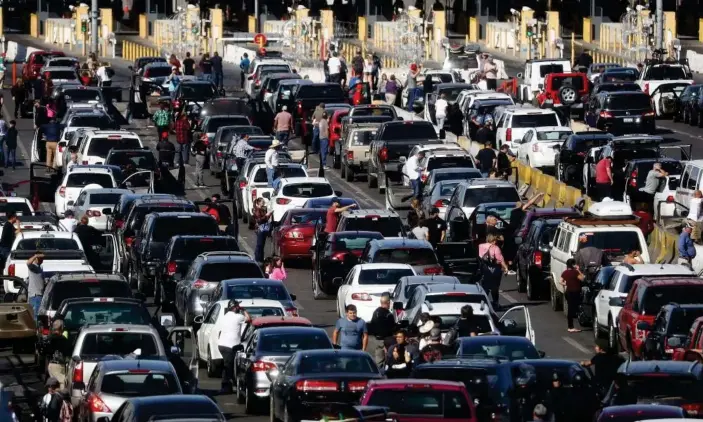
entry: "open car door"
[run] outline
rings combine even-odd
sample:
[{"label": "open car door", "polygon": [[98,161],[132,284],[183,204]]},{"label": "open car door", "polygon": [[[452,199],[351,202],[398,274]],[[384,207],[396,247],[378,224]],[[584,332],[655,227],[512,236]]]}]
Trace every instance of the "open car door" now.
[{"label": "open car door", "polygon": [[[2,334],[2,339],[12,341],[13,353],[18,354],[31,353],[34,349],[34,345],[36,341],[36,325],[35,318],[32,306],[28,303],[27,296],[27,285],[25,281],[19,277],[9,276],[0,276],[3,282],[4,289],[4,293],[0,300],[0,331]],[[20,291],[17,293],[9,293],[7,287],[8,283]]]},{"label": "open car door", "polygon": [[54,196],[61,180],[61,175],[54,173],[48,173],[48,165],[32,162],[30,165],[30,177],[29,181],[30,185],[30,200],[34,209],[40,209],[40,202],[54,202]]},{"label": "open car door", "polygon": [[138,194],[149,194],[154,193],[154,172],[149,170],[144,170],[140,171],[137,171],[126,178],[121,182],[119,187],[123,189],[129,189]]},{"label": "open car door", "polygon": [[[219,217],[219,223],[220,231],[225,235],[233,236],[233,237],[238,238],[239,230],[237,214],[237,208],[236,201],[232,199],[221,199],[217,201],[218,206],[217,209]],[[212,203],[208,201],[194,201],[194,203],[202,212],[206,212],[207,209]]]},{"label": "open car door", "polygon": [[101,273],[106,273],[119,274],[121,265],[120,264],[117,241],[115,235],[111,233],[106,233],[102,235],[102,243],[98,251],[97,250],[100,260],[100,268],[94,268],[95,271]]},{"label": "open car door", "polygon": [[438,98],[438,93],[432,93],[427,95],[426,96],[424,114],[425,119],[429,121],[434,124],[436,124],[435,104]]},{"label": "open car door", "polygon": [[168,337],[170,350],[169,361],[173,364],[178,376],[185,394],[192,394],[197,390],[199,371],[199,365],[197,351],[196,337],[192,327],[179,326],[168,329]]},{"label": "open car door", "polygon": [[523,336],[529,340],[535,345],[535,334],[532,325],[529,311],[527,306],[521,305],[509,309],[503,314],[499,320],[499,328],[502,335],[517,336]]},{"label": "open car door", "polygon": [[[690,161],[692,156],[692,144],[682,144],[678,145],[664,145],[660,146],[661,155],[669,157],[677,160],[684,161]],[[673,140],[671,141],[680,142],[677,140]]]},{"label": "open car door", "polygon": [[475,281],[477,274],[478,261],[476,251],[472,244],[468,242],[446,242],[437,244],[435,250],[439,261],[443,268],[446,275],[455,276],[463,283],[469,283]]}]

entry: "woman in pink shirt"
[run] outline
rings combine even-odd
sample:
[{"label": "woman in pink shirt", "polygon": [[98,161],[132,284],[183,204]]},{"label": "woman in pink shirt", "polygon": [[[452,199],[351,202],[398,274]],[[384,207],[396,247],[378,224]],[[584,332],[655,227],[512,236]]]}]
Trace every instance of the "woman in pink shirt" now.
[{"label": "woman in pink shirt", "polygon": [[287,274],[285,269],[281,258],[277,256],[273,258],[272,268],[270,273],[269,278],[274,280],[285,281],[287,277]]},{"label": "woman in pink shirt", "polygon": [[509,271],[500,248],[497,244],[498,238],[494,235],[490,234],[486,236],[486,242],[479,245],[478,252],[481,271],[481,283],[485,291],[490,293],[494,308],[498,306],[499,298],[499,289],[503,273],[507,273]]}]

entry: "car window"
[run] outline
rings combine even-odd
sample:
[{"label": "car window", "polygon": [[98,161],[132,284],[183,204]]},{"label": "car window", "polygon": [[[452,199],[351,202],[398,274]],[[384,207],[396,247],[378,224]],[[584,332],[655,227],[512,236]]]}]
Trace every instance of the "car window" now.
[{"label": "car window", "polygon": [[101,297],[128,298],[132,297],[132,292],[128,284],[124,281],[112,280],[102,280],[94,282],[74,281],[63,281],[55,283],[51,295],[51,309],[57,309],[65,299],[80,297]]},{"label": "car window", "polygon": [[17,250],[37,250],[46,251],[69,250],[81,250],[76,240],[69,238],[40,237],[42,238],[25,239],[21,239],[17,244],[15,248]]},{"label": "car window", "polygon": [[611,95],[607,98],[605,107],[611,110],[632,110],[651,109],[651,99],[648,94],[642,93],[634,93],[630,94]]},{"label": "car window", "polygon": [[151,318],[147,310],[140,305],[110,302],[90,302],[88,303],[78,303],[67,306],[63,316],[65,326],[68,331],[77,330],[86,325],[105,324],[138,324],[151,325]]},{"label": "car window", "polygon": [[363,218],[346,218],[339,227],[346,231],[364,231],[379,232],[384,237],[398,237],[403,231],[403,223],[399,217],[366,216]]},{"label": "car window", "polygon": [[231,263],[227,262],[213,262],[209,263],[203,264],[198,275],[199,278],[207,281],[212,282],[235,278],[263,278],[264,275],[260,267],[253,263],[247,263],[235,262]]},{"label": "car window", "polygon": [[170,255],[172,259],[191,261],[195,259],[199,255],[206,252],[217,251],[238,251],[239,247],[235,238],[218,238],[205,237],[197,239],[180,239],[173,244]]},{"label": "car window", "polygon": [[471,409],[465,395],[459,391],[453,390],[431,389],[412,390],[407,388],[395,389],[380,388],[373,389],[366,405],[390,407],[390,411],[402,415],[410,415],[414,417],[426,416],[444,418],[471,418]]},{"label": "car window", "polygon": [[121,193],[101,193],[99,194],[89,194],[89,203],[92,207],[92,205],[108,205],[112,206],[117,203],[119,199],[122,195]]},{"label": "car window", "polygon": [[373,261],[375,263],[396,263],[414,265],[433,265],[437,264],[437,259],[433,249],[425,248],[398,248],[396,249],[386,249],[378,250],[375,255]]},{"label": "car window", "polygon": [[63,71],[51,70],[47,72],[49,74],[49,78],[55,80],[59,79],[64,80],[73,80],[77,79],[77,75],[75,71],[69,71],[67,70]]},{"label": "car window", "polygon": [[647,288],[642,300],[640,304],[642,308],[642,313],[652,315],[657,314],[662,307],[669,303],[687,304],[696,303],[703,303],[703,284],[699,285],[695,285],[683,284],[685,285],[653,286]]},{"label": "car window", "polygon": [[349,373],[357,373],[378,374],[378,368],[369,356],[349,356],[333,354],[327,355],[319,355],[305,356],[300,359],[299,372],[303,374]]},{"label": "car window", "polygon": [[514,203],[520,200],[517,190],[511,186],[504,187],[492,187],[488,188],[480,187],[479,188],[467,189],[464,198],[463,207],[476,207],[484,203],[501,202],[512,202]]},{"label": "car window", "polygon": [[264,299],[282,301],[290,300],[290,296],[287,290],[282,284],[268,285],[244,284],[227,284],[224,289],[224,297],[221,297],[220,300],[231,299]]},{"label": "car window", "polygon": [[611,257],[621,257],[634,250],[643,250],[641,243],[640,244],[639,230],[633,230],[631,231],[611,231],[587,232],[579,234],[579,248],[591,247],[595,247],[601,250]]},{"label": "car window", "polygon": [[18,214],[31,215],[31,210],[29,206],[26,202],[9,202],[0,200],[0,216],[8,215],[6,214],[12,212]]},{"label": "car window", "polygon": [[281,194],[284,196],[302,198],[313,198],[327,196],[335,194],[330,184],[314,183],[300,183],[298,184],[290,184],[283,186]]},{"label": "car window", "polygon": [[286,333],[264,334],[260,335],[258,341],[257,350],[263,352],[267,352],[275,354],[291,354],[301,350],[330,349],[332,346],[328,336],[324,333],[317,333],[313,334],[308,332],[303,333]]},{"label": "car window", "polygon": [[88,185],[93,184],[97,184],[104,188],[114,188],[115,186],[112,178],[109,174],[103,173],[72,173],[67,176],[66,187],[71,188],[83,188]]},{"label": "car window", "polygon": [[156,219],[154,231],[151,239],[156,242],[168,242],[173,236],[185,234],[192,235],[209,235],[214,236],[219,234],[219,228],[214,218],[205,218],[189,216],[179,216],[175,217],[162,217]]},{"label": "car window", "polygon": [[560,126],[560,123],[557,117],[556,113],[542,114],[544,113],[532,113],[534,114],[514,115],[511,122],[511,128],[529,128],[549,126]]},{"label": "car window", "polygon": [[168,373],[157,373],[146,370],[144,372],[138,371],[123,373],[116,373],[106,374],[103,379],[100,389],[102,393],[125,397],[155,396],[181,393],[179,383],[174,374]]},{"label": "car window", "polygon": [[91,333],[87,333],[83,340],[80,355],[84,359],[88,357],[95,356],[117,355],[121,356],[131,354],[137,349],[141,350],[141,357],[158,356],[158,352],[157,341],[160,341],[151,334],[143,334],[131,333],[127,332]]},{"label": "car window", "polygon": [[402,277],[415,275],[413,270],[408,268],[409,269],[363,269],[361,270],[357,281],[359,285],[364,285],[368,284],[375,285],[395,285],[398,281]]}]

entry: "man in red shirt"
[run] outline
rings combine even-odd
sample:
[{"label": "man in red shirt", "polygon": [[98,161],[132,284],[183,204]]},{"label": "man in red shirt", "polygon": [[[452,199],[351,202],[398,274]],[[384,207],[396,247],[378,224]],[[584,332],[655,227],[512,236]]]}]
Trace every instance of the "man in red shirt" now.
[{"label": "man in red shirt", "polygon": [[612,168],[612,158],[608,156],[603,158],[597,163],[595,171],[596,191],[600,200],[607,198],[612,198],[612,187],[613,183]]},{"label": "man in red shirt", "polygon": [[327,211],[326,215],[325,234],[335,233],[339,218],[339,214],[345,211],[356,207],[356,204],[351,204],[345,207],[341,207],[341,203],[338,198],[334,198],[330,206]]},{"label": "man in red shirt", "polygon": [[177,152],[179,156],[179,164],[181,167],[189,162],[191,135],[191,127],[189,122],[185,113],[181,112],[175,124],[175,128],[177,144]]}]

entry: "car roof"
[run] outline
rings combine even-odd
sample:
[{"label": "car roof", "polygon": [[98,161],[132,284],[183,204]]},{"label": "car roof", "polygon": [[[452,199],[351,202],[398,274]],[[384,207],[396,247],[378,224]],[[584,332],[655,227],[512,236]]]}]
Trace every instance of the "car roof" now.
[{"label": "car roof", "polygon": [[683,275],[690,275],[694,276],[697,274],[692,270],[684,266],[676,264],[643,264],[633,265],[621,263],[615,267],[615,270],[626,273],[629,275],[657,275],[664,274],[669,275],[672,277]]},{"label": "car roof", "polygon": [[220,284],[224,286],[225,285],[281,285],[284,283],[279,280],[263,278],[234,278],[230,279],[221,280]]},{"label": "car roof", "polygon": [[326,333],[323,328],[313,326],[291,325],[278,325],[280,326],[264,327],[260,328],[259,331],[262,335],[273,335],[293,333],[309,333],[313,334]]},{"label": "car roof", "polygon": [[411,269],[412,271],[412,266],[408,264],[388,263],[367,263],[365,264],[358,264],[359,270],[364,271],[362,270],[384,269]]},{"label": "car roof", "polygon": [[133,191],[131,191],[127,189],[115,188],[101,188],[97,189],[91,189],[85,190],[86,194],[90,195],[97,194],[116,193],[123,194],[128,194]]},{"label": "car roof", "polygon": [[482,178],[477,178],[463,181],[461,182],[467,186],[467,188],[475,188],[498,187],[511,187],[515,188],[515,186],[512,182],[505,180],[494,179]]},{"label": "car roof", "polygon": [[175,374],[175,371],[171,364],[167,361],[155,359],[110,359],[106,360],[101,360],[99,364],[102,366],[104,373],[121,372],[137,369],[165,372],[170,372]]},{"label": "car roof", "polygon": [[387,217],[401,217],[394,211],[383,209],[350,209],[343,212],[342,215],[347,218]]},{"label": "car roof", "polygon": [[485,292],[481,286],[477,284],[463,284],[459,283],[455,284],[443,283],[437,283],[435,284],[430,284],[426,286],[428,293],[439,293],[454,292],[472,294],[485,294]]},{"label": "car roof", "polygon": [[292,326],[313,326],[312,322],[306,318],[300,317],[292,317],[286,316],[282,317],[270,316],[266,316],[264,317],[258,317],[254,319],[251,323],[253,327],[264,327],[268,325],[275,324],[282,326],[288,324]]},{"label": "car roof", "polygon": [[134,324],[96,324],[94,325],[87,325],[82,328],[82,333],[88,333],[123,332],[129,332],[152,333],[158,337],[159,335],[157,330],[152,325]]},{"label": "car roof", "polygon": [[127,401],[133,403],[136,407],[149,406],[153,405],[160,407],[165,407],[178,406],[175,408],[186,408],[195,404],[209,404],[212,406],[213,414],[221,415],[221,412],[215,403],[207,396],[201,395],[171,394],[173,395],[150,396],[131,398]]},{"label": "car roof", "polygon": [[302,184],[306,183],[321,184],[330,184],[329,180],[323,177],[294,177],[292,178],[284,178],[280,179],[281,186],[292,184]]},{"label": "car roof", "polygon": [[461,284],[460,280],[454,276],[440,275],[415,275],[413,276],[405,276],[401,278],[405,280],[406,284],[412,285],[429,284]]},{"label": "car roof", "polygon": [[[278,308],[282,308],[283,306],[280,301],[276,300],[267,299],[259,298],[248,298],[246,299],[237,299],[238,302],[240,302],[240,306],[244,308],[251,306],[273,307]],[[222,308],[227,308],[230,301],[230,299],[221,300],[216,302],[221,305]]]},{"label": "car roof", "polygon": [[661,278],[655,279],[649,278],[645,276],[637,280],[636,279],[636,283],[642,284],[646,284],[653,287],[670,286],[687,285],[691,286],[698,285],[703,285],[703,279],[695,277],[684,278],[674,275],[669,278]]},{"label": "car roof", "polygon": [[653,375],[657,374],[680,375],[688,375],[700,377],[703,370],[703,364],[698,362],[678,361],[627,361],[618,368],[618,374],[631,375]]},{"label": "car roof", "polygon": [[89,283],[104,281],[117,281],[128,282],[123,275],[119,274],[97,273],[87,273],[79,273],[61,274],[57,275],[55,279],[55,283],[74,281]]},{"label": "car roof", "polygon": [[415,249],[432,249],[434,252],[434,249],[430,243],[425,240],[413,239],[401,238],[403,239],[374,239],[369,242],[369,245],[373,245],[380,249],[395,249],[401,247],[406,249],[410,248]]}]

